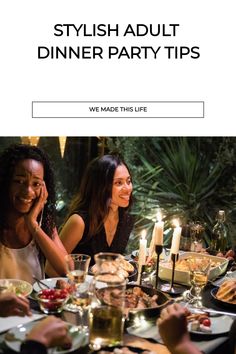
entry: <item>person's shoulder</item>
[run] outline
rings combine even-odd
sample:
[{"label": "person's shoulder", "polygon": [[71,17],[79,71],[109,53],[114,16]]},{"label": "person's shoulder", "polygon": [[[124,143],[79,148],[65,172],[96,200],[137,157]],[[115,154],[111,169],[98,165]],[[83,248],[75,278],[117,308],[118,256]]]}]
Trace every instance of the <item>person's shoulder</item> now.
[{"label": "person's shoulder", "polygon": [[84,223],[84,219],[83,216],[77,213],[72,214],[69,218],[68,221],[71,224],[79,224]]}]

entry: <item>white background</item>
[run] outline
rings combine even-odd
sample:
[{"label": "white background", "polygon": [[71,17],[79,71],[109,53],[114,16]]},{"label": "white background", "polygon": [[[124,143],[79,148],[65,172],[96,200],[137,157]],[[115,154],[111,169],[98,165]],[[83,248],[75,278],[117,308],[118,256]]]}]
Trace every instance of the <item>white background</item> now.
[{"label": "white background", "polygon": [[[236,74],[235,47],[235,20],[234,1],[202,0],[195,1],[185,0],[144,1],[140,0],[88,0],[84,1],[66,0],[6,0],[1,2],[0,19],[1,40],[0,53],[0,102],[1,136],[32,135],[103,136],[110,135],[131,136],[135,135],[146,136],[218,136],[235,135],[234,123],[236,110],[235,97]],[[39,100],[88,101],[139,101],[188,100],[205,101],[205,119],[146,119],[117,119],[113,118],[99,119],[31,119],[31,102]],[[138,60],[118,59],[110,60],[37,60],[37,46],[64,46],[99,45],[136,46],[149,45],[154,47],[167,45],[200,46],[201,57],[197,61],[187,58],[180,60],[169,60],[163,56],[158,59]],[[56,23],[92,24],[107,23],[113,24],[117,23],[124,29],[129,23],[133,25],[139,23],[147,24],[180,23],[176,37],[109,37],[82,38],[78,37],[55,37],[53,28]]]}]

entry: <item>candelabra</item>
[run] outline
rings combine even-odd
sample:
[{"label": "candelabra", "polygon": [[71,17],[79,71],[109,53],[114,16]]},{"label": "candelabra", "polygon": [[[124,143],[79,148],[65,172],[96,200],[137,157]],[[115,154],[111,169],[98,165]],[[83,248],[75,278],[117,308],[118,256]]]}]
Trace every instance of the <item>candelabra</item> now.
[{"label": "candelabra", "polygon": [[159,266],[160,256],[162,252],[163,248],[163,246],[161,245],[155,245],[155,251],[157,255],[156,270],[156,282],[155,286],[157,290],[158,285],[159,273]]},{"label": "candelabra", "polygon": [[171,273],[171,280],[170,284],[165,284],[161,285],[160,289],[165,292],[169,293],[173,295],[176,295],[182,293],[185,289],[186,288],[180,285],[179,284],[174,286],[175,268],[176,261],[178,260],[179,256],[178,252],[177,254],[171,253],[172,268]]},{"label": "candelabra", "polygon": [[174,287],[174,280],[175,268],[175,264],[178,259],[178,254],[171,253],[171,260],[173,265],[172,266],[172,274],[171,278],[170,291],[172,293],[176,293],[176,291]]}]

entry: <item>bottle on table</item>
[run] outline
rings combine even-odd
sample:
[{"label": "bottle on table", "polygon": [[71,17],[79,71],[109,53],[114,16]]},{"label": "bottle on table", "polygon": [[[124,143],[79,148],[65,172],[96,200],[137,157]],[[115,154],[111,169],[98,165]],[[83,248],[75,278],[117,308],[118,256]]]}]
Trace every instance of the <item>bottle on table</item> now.
[{"label": "bottle on table", "polygon": [[182,228],[180,242],[180,249],[184,251],[190,251],[191,249],[191,238],[190,231],[190,227],[187,223],[187,225],[183,225]]},{"label": "bottle on table", "polygon": [[227,245],[227,236],[228,232],[227,231],[227,227],[225,221],[226,220],[225,215],[225,211],[223,210],[219,210],[217,214],[216,219],[217,221],[212,230],[211,244],[210,248],[212,253],[217,253],[222,252],[220,253],[225,253]]}]

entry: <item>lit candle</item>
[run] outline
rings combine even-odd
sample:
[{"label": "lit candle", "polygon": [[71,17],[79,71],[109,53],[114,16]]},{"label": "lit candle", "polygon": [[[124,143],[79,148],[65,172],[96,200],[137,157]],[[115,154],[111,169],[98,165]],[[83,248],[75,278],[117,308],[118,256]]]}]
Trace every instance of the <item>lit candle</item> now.
[{"label": "lit candle", "polygon": [[163,245],[163,236],[164,222],[162,220],[162,215],[159,211],[157,214],[157,222],[155,224],[154,234],[155,240],[155,245]]},{"label": "lit candle", "polygon": [[174,229],[172,240],[171,248],[170,253],[173,254],[178,254],[179,250],[179,246],[180,242],[181,232],[182,228],[180,227],[178,222],[176,222],[176,227]]},{"label": "lit candle", "polygon": [[143,230],[141,234],[141,236],[139,244],[139,266],[141,266],[145,264],[146,262],[146,253],[147,245],[146,234],[146,230]]}]

